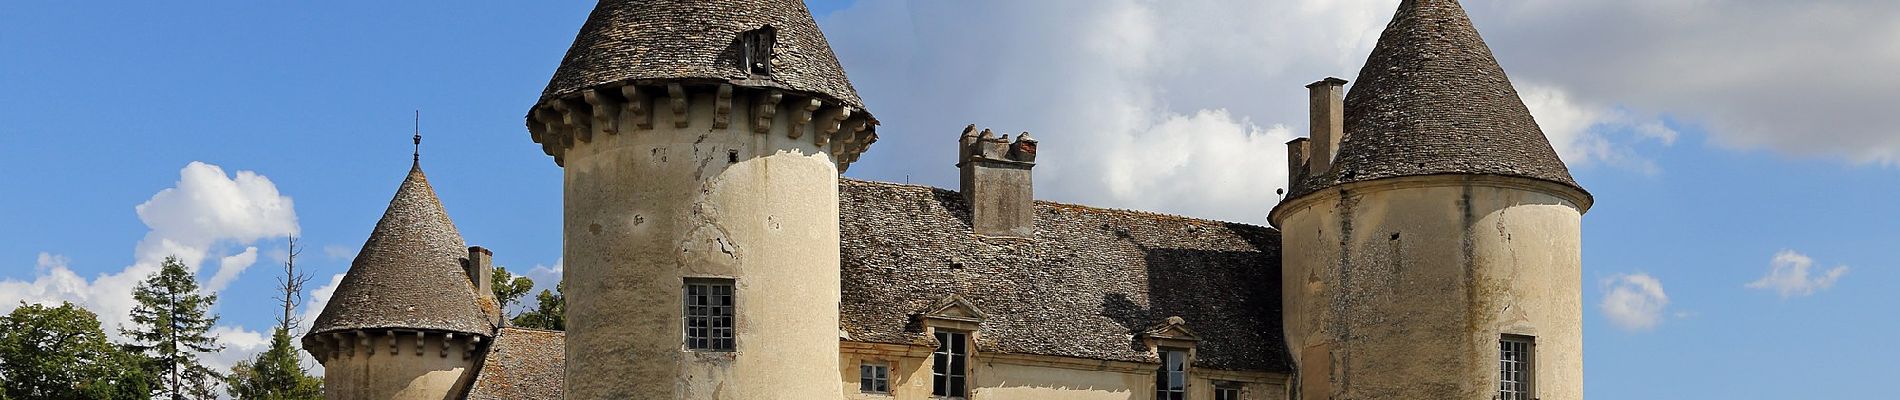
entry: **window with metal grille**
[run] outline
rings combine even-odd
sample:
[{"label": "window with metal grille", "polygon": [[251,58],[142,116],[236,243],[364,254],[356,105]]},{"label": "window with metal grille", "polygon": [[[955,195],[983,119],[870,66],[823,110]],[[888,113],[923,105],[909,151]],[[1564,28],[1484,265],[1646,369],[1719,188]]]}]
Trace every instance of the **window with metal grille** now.
[{"label": "window with metal grille", "polygon": [[934,334],[939,346],[933,353],[933,395],[957,398],[967,397],[966,377],[968,356],[966,334],[959,332],[949,332],[939,331]]},{"label": "window with metal grille", "polygon": [[1241,400],[1241,387],[1237,384],[1230,383],[1216,386],[1214,394],[1215,400]]},{"label": "window with metal grille", "polygon": [[886,364],[863,363],[860,367],[860,391],[868,393],[889,393],[889,372],[891,368]]},{"label": "window with metal grille", "polygon": [[773,48],[775,44],[775,29],[769,25],[757,29],[741,33],[742,50],[739,58],[743,69],[752,74],[761,75],[771,75]]},{"label": "window with metal grille", "polygon": [[691,279],[686,282],[685,299],[685,338],[688,349],[706,351],[734,351],[734,287],[732,279]]},{"label": "window with metal grille", "polygon": [[1186,398],[1187,379],[1186,375],[1187,353],[1183,351],[1173,350],[1162,350],[1160,355],[1162,360],[1162,364],[1157,372],[1156,379],[1156,400],[1182,400]]},{"label": "window with metal grille", "polygon": [[1499,369],[1500,379],[1498,400],[1531,400],[1535,398],[1532,385],[1534,340],[1531,336],[1505,335],[1500,339],[1500,348]]}]

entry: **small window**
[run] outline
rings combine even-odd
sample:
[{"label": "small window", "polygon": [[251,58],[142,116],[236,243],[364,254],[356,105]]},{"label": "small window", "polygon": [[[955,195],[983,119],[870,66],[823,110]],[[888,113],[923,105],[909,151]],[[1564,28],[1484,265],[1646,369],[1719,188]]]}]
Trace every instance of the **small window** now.
[{"label": "small window", "polygon": [[1156,400],[1182,400],[1186,398],[1186,375],[1187,353],[1179,350],[1162,350],[1160,355],[1162,360],[1162,364],[1157,372],[1156,381]]},{"label": "small window", "polygon": [[866,363],[861,365],[860,370],[860,391],[867,393],[875,393],[886,394],[890,393],[889,382],[889,365],[883,364]]},{"label": "small window", "polygon": [[1534,360],[1534,339],[1528,336],[1506,335],[1500,339],[1500,354],[1499,373],[1500,379],[1498,400],[1530,400],[1535,398],[1532,383]]},{"label": "small window", "polygon": [[734,351],[734,287],[732,279],[691,279],[686,282],[685,299],[685,337],[688,349],[704,351]]},{"label": "small window", "polygon": [[1215,391],[1215,400],[1241,400],[1242,389],[1240,384],[1234,383],[1224,383],[1216,386]]},{"label": "small window", "polygon": [[773,52],[775,44],[775,29],[769,25],[757,29],[741,33],[742,50],[739,58],[743,69],[754,75],[771,75]]},{"label": "small window", "polygon": [[966,379],[968,354],[966,333],[937,331],[935,337],[939,345],[933,353],[933,395],[963,399],[967,395]]}]

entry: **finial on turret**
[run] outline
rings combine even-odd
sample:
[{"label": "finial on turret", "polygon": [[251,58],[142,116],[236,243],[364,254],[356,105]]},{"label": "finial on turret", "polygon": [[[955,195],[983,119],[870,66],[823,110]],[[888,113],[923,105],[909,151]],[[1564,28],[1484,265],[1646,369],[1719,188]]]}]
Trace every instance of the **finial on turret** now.
[{"label": "finial on turret", "polygon": [[412,138],[414,146],[412,153],[412,162],[419,163],[419,148],[421,139],[419,127],[419,110],[416,110],[415,115],[415,123],[414,134]]}]

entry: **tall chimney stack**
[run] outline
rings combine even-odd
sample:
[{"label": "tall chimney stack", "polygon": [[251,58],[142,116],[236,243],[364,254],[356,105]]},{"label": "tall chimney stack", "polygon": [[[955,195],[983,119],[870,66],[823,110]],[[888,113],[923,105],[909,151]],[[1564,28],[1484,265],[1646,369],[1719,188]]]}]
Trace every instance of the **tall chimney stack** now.
[{"label": "tall chimney stack", "polygon": [[1310,129],[1310,146],[1307,156],[1309,163],[1308,173],[1317,175],[1329,173],[1344,132],[1344,87],[1349,81],[1333,77],[1329,77],[1305,86],[1309,89]]},{"label": "tall chimney stack", "polygon": [[1035,164],[1037,141],[1026,132],[1018,135],[1012,143],[1006,136],[1000,138],[987,129],[978,133],[973,124],[965,129],[959,140],[960,191],[971,210],[970,224],[974,233],[985,236],[1031,238],[1035,232],[1034,204],[1031,170]]},{"label": "tall chimney stack", "polygon": [[472,284],[476,288],[478,296],[492,296],[492,252],[480,246],[472,246],[468,248],[469,254],[465,268]]}]

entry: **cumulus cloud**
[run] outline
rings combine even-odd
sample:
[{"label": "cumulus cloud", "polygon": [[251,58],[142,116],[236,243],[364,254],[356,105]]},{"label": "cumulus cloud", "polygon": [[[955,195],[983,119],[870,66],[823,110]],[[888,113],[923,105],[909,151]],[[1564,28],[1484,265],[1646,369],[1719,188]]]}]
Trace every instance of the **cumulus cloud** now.
[{"label": "cumulus cloud", "polygon": [[1645,331],[1654,329],[1661,321],[1669,302],[1668,298],[1660,281],[1644,272],[1633,274],[1618,274],[1603,281],[1604,295],[1600,306],[1605,316],[1614,326],[1627,331]]},{"label": "cumulus cloud", "polygon": [[1816,275],[1813,270],[1814,262],[1809,256],[1792,250],[1782,250],[1775,255],[1771,261],[1771,268],[1767,275],[1744,286],[1754,289],[1773,290],[1783,298],[1808,296],[1832,286],[1850,270],[1847,266],[1836,266]]},{"label": "cumulus cloud", "polygon": [[1656,118],[1639,118],[1628,111],[1600,104],[1586,103],[1573,97],[1564,88],[1538,83],[1515,82],[1522,99],[1561,158],[1569,165],[1585,167],[1600,163],[1648,174],[1660,173],[1660,167],[1653,161],[1634,150],[1630,144],[1639,141],[1651,141],[1666,145],[1672,145],[1680,134]]},{"label": "cumulus cloud", "polygon": [[[159,269],[159,263],[167,256],[177,256],[196,272],[209,257],[218,257],[219,267],[204,288],[215,292],[226,287],[257,259],[257,248],[248,246],[260,240],[297,234],[298,228],[291,199],[279,193],[270,179],[250,171],[240,171],[234,176],[227,175],[219,166],[193,161],[181,170],[176,186],[162,190],[136,208],[137,214],[150,230],[134,249],[134,263],[118,271],[102,273],[88,280],[70,269],[71,260],[61,255],[40,253],[32,279],[0,278],[0,312],[8,312],[22,303],[47,304],[66,301],[81,305],[97,313],[109,336],[122,341],[118,328],[129,323],[129,313],[135,304],[132,293],[137,284]],[[235,327],[219,326],[214,334],[249,332]],[[236,254],[224,255],[222,246],[247,246]],[[230,338],[242,348],[250,337]]]}]

